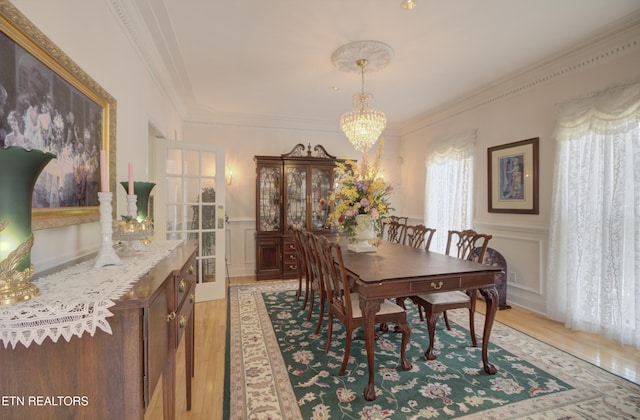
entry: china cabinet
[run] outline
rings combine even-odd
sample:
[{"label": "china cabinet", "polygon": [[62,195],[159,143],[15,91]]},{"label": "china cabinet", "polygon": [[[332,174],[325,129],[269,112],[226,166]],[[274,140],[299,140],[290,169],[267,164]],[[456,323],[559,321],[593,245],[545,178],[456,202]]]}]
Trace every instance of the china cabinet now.
[{"label": "china cabinet", "polygon": [[256,166],[256,275],[258,280],[282,278],[292,278],[297,276],[297,258],[292,229],[299,228],[321,234],[332,233],[327,224],[329,211],[328,199],[333,187],[335,163],[343,161],[331,155],[321,145],[317,145],[312,149],[311,145],[298,144],[288,153],[277,156],[255,156]]}]

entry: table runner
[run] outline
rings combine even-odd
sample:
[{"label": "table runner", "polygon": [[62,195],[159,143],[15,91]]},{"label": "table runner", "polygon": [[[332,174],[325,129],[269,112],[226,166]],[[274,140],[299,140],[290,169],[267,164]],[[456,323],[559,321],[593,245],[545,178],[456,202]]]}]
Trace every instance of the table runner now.
[{"label": "table runner", "polygon": [[0,306],[0,339],[6,349],[10,344],[13,349],[19,342],[28,348],[33,342],[39,345],[48,337],[55,343],[62,336],[67,342],[74,336],[81,337],[85,332],[93,336],[98,328],[111,335],[112,331],[107,319],[114,314],[108,310],[141,276],[183,242],[182,240],[167,240],[165,241],[154,241],[149,244],[146,251],[130,256],[121,257],[123,265],[94,268],[95,257],[52,274],[35,279],[31,282],[40,289],[40,295],[26,302]]}]

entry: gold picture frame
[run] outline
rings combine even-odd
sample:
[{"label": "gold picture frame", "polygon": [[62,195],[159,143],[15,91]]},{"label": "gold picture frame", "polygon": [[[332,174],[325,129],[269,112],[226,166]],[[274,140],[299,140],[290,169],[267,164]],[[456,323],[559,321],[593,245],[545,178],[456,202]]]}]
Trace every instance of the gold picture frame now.
[{"label": "gold picture frame", "polygon": [[[46,167],[35,185],[32,229],[36,230],[99,221],[99,205],[97,201],[97,192],[100,188],[100,169],[99,149],[106,150],[109,191],[116,191],[116,100],[63,52],[13,5],[5,0],[0,0],[0,52],[3,57],[0,67],[0,136],[0,146],[4,147],[5,139],[11,145],[23,146],[20,141],[25,143],[24,148],[41,148],[58,150],[60,164]],[[4,132],[14,127],[7,127],[8,115],[14,111],[12,122],[19,119],[25,134],[19,131],[20,136],[5,137]],[[112,208],[116,210],[116,194],[113,194]]]},{"label": "gold picture frame", "polygon": [[538,184],[539,146],[539,137],[488,148],[488,211],[498,213],[539,214],[539,188]]}]

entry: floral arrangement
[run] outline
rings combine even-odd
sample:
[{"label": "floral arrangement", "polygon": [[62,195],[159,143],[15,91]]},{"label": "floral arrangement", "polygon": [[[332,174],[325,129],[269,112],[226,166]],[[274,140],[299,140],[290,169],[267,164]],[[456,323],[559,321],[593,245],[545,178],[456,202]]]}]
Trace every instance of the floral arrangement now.
[{"label": "floral arrangement", "polygon": [[333,210],[329,215],[329,223],[331,227],[337,228],[339,233],[344,233],[350,242],[354,242],[361,226],[356,220],[356,216],[361,214],[368,215],[373,222],[374,230],[378,238],[382,234],[382,220],[392,209],[389,203],[389,195],[392,190],[392,186],[384,181],[381,170],[381,161],[384,142],[382,139],[374,160],[371,164],[365,154],[361,163],[351,160],[347,160],[343,163],[337,163],[335,171],[336,175],[336,188],[330,196],[329,201],[330,206]]}]

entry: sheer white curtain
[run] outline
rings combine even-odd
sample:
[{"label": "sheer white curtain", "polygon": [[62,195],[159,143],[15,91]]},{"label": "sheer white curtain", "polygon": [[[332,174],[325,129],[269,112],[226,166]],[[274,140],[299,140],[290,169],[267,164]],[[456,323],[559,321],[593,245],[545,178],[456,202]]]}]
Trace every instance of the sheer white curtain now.
[{"label": "sheer white curtain", "polygon": [[448,229],[458,230],[471,228],[473,201],[473,156],[476,134],[476,130],[470,130],[436,143],[436,147],[428,153],[426,162],[425,223],[428,227],[437,228],[429,250],[445,253]]},{"label": "sheer white curtain", "polygon": [[640,82],[634,82],[564,104],[559,107],[559,121],[556,133],[557,145],[553,191],[547,284],[547,313],[551,318],[565,323],[566,327],[597,333],[640,348]]}]

